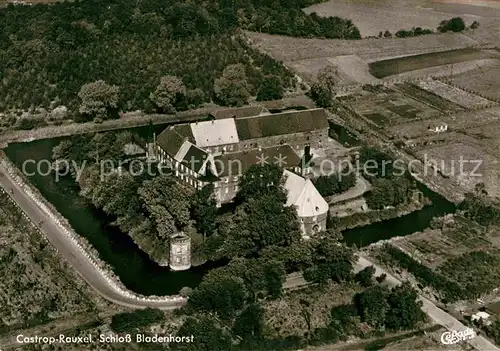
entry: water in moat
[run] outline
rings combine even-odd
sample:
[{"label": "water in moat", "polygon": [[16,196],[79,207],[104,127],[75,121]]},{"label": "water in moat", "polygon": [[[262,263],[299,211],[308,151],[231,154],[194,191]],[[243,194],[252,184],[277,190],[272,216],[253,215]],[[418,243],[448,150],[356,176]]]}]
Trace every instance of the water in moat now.
[{"label": "water in moat", "polygon": [[[108,263],[127,288],[138,293],[146,295],[161,295],[176,294],[184,286],[194,287],[200,282],[204,274],[218,264],[208,263],[185,272],[172,272],[166,267],[162,267],[149,259],[148,255],[141,251],[128,235],[122,232],[116,227],[111,225],[113,219],[105,214],[79,195],[78,186],[70,179],[64,179],[56,182],[52,175],[44,176],[37,174],[29,178],[47,200],[51,202],[64,217],[66,217],[76,232],[86,238],[96,249],[99,253],[101,258]],[[374,242],[396,236],[401,236],[425,229],[433,217],[454,211],[454,206],[443,198],[422,186],[424,194],[433,201],[433,205],[405,216],[359,228],[348,230],[343,233],[345,240],[348,244],[355,244],[359,247],[368,245]],[[5,151],[9,158],[19,166],[26,160],[51,160],[52,148],[60,142],[63,138],[53,138],[24,143],[11,144]],[[154,131],[158,133],[167,126],[163,126],[130,128],[129,131],[139,134],[143,137],[151,136]]]}]

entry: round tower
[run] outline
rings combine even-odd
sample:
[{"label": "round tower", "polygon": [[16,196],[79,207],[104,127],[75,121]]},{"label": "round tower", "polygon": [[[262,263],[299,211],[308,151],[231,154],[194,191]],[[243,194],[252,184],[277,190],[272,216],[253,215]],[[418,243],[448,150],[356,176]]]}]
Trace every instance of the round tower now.
[{"label": "round tower", "polygon": [[191,238],[187,235],[181,232],[171,236],[170,241],[170,253],[169,266],[171,270],[176,271],[180,271],[187,270],[191,268]]}]

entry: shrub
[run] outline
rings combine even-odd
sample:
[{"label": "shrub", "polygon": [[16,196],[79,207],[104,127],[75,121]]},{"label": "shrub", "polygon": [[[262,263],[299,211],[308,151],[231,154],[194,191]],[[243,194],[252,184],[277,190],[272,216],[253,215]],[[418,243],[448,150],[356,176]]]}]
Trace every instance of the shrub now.
[{"label": "shrub", "polygon": [[157,309],[146,308],[148,309],[139,310],[132,312],[120,313],[113,316],[111,322],[110,326],[112,330],[118,333],[133,332],[137,329],[142,328],[151,324],[160,322],[164,320],[164,313]]}]

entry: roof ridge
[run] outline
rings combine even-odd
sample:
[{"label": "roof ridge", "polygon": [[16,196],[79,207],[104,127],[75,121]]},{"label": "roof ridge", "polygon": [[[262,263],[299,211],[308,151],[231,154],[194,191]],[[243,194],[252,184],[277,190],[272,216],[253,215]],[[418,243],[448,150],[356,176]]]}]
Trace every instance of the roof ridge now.
[{"label": "roof ridge", "polygon": [[260,118],[265,117],[282,115],[292,113],[304,113],[319,110],[326,110],[323,108],[311,108],[313,109],[299,110],[292,110],[276,113],[267,114],[263,115],[259,115],[243,117],[238,118],[238,120],[241,120],[255,118]]}]

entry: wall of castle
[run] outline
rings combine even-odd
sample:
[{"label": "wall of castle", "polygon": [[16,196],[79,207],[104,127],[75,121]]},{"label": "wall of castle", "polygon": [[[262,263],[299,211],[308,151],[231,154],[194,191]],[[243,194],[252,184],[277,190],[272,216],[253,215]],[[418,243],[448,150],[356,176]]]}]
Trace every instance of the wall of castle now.
[{"label": "wall of castle", "polygon": [[319,232],[326,230],[327,216],[327,212],[318,216],[310,217],[299,217],[301,230],[303,235],[311,236]]},{"label": "wall of castle", "polygon": [[241,152],[242,151],[262,147],[264,148],[288,144],[297,152],[302,151],[306,146],[310,146],[313,149],[320,149],[327,146],[328,138],[328,129],[327,129],[303,133],[299,133],[277,136],[273,136],[262,138],[251,139],[239,142],[238,147]]}]

